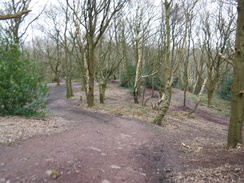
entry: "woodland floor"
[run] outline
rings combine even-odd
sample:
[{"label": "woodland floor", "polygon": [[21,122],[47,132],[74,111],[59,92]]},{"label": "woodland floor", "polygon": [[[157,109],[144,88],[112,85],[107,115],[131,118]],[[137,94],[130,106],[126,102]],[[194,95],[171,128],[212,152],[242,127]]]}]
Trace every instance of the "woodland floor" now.
[{"label": "woodland floor", "polygon": [[[49,117],[42,119],[30,119],[18,117],[0,117],[0,183],[40,183],[44,182],[73,183],[144,183],[199,182],[217,182],[221,183],[228,182],[244,182],[244,147],[240,146],[234,150],[226,150],[228,118],[220,114],[214,109],[200,106],[195,114],[189,117],[187,112],[194,104],[191,98],[187,98],[187,107],[182,107],[183,95],[182,91],[174,89],[172,99],[172,104],[165,120],[167,125],[163,127],[154,126],[150,122],[156,113],[150,109],[150,100],[145,108],[140,105],[135,105],[131,94],[128,90],[118,87],[118,83],[114,82],[108,85],[106,105],[97,105],[93,108],[88,110],[84,101],[79,100],[81,94],[85,98],[84,94],[80,92],[80,83],[73,83],[75,97],[66,101],[64,82],[59,86],[51,85],[47,109],[52,113]],[[146,89],[146,96],[151,96],[151,90]],[[98,96],[96,92],[96,103],[98,103]],[[158,100],[154,97],[152,103]],[[159,95],[155,91],[155,96]]]}]

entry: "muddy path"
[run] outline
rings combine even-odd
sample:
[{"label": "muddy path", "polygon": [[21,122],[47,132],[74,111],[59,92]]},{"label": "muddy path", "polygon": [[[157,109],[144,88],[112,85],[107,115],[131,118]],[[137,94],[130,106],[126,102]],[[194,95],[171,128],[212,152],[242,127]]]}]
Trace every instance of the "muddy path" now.
[{"label": "muddy path", "polygon": [[[0,182],[9,182],[13,183],[22,182],[38,182],[97,183],[102,183],[117,182],[141,183],[148,182],[152,183],[163,182],[171,182],[168,174],[172,172],[173,167],[179,170],[183,168],[182,163],[179,158],[179,153],[176,148],[169,145],[169,139],[160,131],[155,131],[152,126],[140,121],[124,119],[105,114],[96,113],[80,109],[74,101],[65,99],[65,87],[63,83],[61,86],[52,86],[50,90],[50,95],[48,99],[48,108],[53,114],[64,118],[70,121],[71,129],[57,134],[53,134],[46,136],[37,136],[12,145],[6,145],[0,146]],[[58,175],[49,175],[54,169]]]}]

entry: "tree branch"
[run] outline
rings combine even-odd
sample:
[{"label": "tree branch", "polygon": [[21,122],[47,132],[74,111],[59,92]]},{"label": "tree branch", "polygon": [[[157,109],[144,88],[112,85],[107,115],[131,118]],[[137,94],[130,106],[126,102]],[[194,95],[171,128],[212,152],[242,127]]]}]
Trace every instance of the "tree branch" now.
[{"label": "tree branch", "polygon": [[222,53],[219,53],[219,55],[221,58],[222,59],[227,62],[233,66],[233,61],[224,56]]},{"label": "tree branch", "polygon": [[21,11],[17,13],[14,14],[0,15],[0,20],[4,20],[16,18],[20,18],[22,15],[27,14],[31,11],[33,10],[24,10],[22,11]]}]

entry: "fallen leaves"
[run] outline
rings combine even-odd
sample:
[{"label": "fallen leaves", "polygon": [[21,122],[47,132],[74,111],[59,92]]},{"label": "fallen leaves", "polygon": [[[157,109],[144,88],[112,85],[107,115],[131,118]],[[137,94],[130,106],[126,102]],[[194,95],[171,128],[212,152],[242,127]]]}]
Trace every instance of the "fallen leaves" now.
[{"label": "fallen leaves", "polygon": [[215,168],[204,168],[195,170],[191,170],[184,172],[175,173],[173,176],[174,181],[177,183],[194,183],[196,182],[201,183],[205,183],[209,182],[214,183],[220,183],[218,182],[224,183],[231,182],[240,183],[244,182],[244,178],[242,174],[244,170],[243,166],[239,165],[233,165],[225,164],[225,165]]},{"label": "fallen leaves", "polygon": [[21,140],[26,139],[33,136],[38,135],[48,134],[60,132],[65,130],[68,129],[69,125],[67,125],[67,121],[60,117],[53,117],[45,118],[45,120],[40,120],[15,116],[13,117],[0,117],[0,144],[10,144],[18,140]]}]

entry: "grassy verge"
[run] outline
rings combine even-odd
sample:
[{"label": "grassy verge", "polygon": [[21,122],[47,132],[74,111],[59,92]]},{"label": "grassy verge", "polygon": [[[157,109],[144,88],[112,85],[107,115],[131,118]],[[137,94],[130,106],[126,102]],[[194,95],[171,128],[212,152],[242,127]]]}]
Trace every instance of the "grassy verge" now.
[{"label": "grassy verge", "polygon": [[[152,110],[150,106],[143,106],[139,104],[96,104],[95,106],[91,108],[91,110],[96,111],[112,114],[116,116],[126,117],[127,118],[134,119],[138,119],[144,121],[152,121],[157,112],[158,111]],[[87,106],[86,104],[82,104],[81,107],[86,108],[87,108]]]},{"label": "grassy verge", "polygon": [[[216,113],[221,114],[228,117],[230,116],[230,112],[231,108],[230,101],[225,100],[221,99],[218,95],[214,95],[213,99],[212,100],[212,105],[208,107],[208,101],[207,94],[203,94],[201,100],[200,104],[201,106],[205,106],[209,108],[211,111]],[[193,94],[189,93],[188,92],[187,97],[191,98],[195,101],[197,100],[197,96]]]}]

